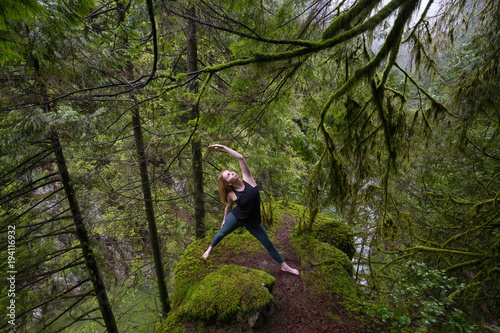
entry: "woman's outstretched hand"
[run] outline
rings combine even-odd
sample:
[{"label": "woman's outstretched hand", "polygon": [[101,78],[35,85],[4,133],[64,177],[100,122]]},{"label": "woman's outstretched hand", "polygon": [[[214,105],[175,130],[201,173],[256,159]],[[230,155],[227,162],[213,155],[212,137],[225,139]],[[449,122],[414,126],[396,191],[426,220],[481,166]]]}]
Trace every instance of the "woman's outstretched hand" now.
[{"label": "woman's outstretched hand", "polygon": [[243,156],[237,152],[232,149],[220,144],[214,144],[212,145],[211,145],[207,148],[218,150],[223,150],[225,151],[235,158],[239,159],[243,159]]},{"label": "woman's outstretched hand", "polygon": [[215,144],[211,145],[207,148],[211,148],[216,150],[219,149],[223,149],[227,148],[223,145],[219,144]]}]

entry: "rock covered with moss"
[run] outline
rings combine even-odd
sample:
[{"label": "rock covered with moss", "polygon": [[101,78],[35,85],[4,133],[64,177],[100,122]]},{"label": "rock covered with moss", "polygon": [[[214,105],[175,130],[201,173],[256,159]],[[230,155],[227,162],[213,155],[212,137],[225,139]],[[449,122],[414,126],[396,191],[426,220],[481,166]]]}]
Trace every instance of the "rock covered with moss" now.
[{"label": "rock covered with moss", "polygon": [[316,220],[312,228],[311,234],[318,240],[334,246],[346,254],[351,261],[356,251],[354,244],[354,235],[351,229],[339,221],[332,218],[329,218],[320,214],[316,218]]},{"label": "rock covered with moss", "polygon": [[318,240],[309,234],[295,235],[292,239],[293,246],[301,258],[301,262],[302,270],[301,275],[306,287],[307,293],[319,303],[327,304],[329,310],[324,314],[340,323],[344,322],[347,319],[350,323],[350,327],[356,327],[356,332],[367,332],[365,324],[371,320],[365,316],[360,298],[362,292],[353,277],[353,267],[351,262],[345,253],[334,246]]},{"label": "rock covered with moss", "polygon": [[179,313],[184,316],[194,319],[199,319],[209,322],[228,322],[240,315],[246,316],[255,313],[261,308],[265,307],[274,300],[270,292],[276,281],[274,277],[262,271],[236,265],[224,265],[214,272],[209,274],[194,288],[189,291],[185,300],[179,309]]},{"label": "rock covered with moss", "polygon": [[[351,228],[338,220],[323,214],[317,214],[311,228],[312,229],[305,232],[318,240],[334,246],[346,254],[351,261],[356,251],[354,244],[354,234]],[[277,201],[264,207],[264,216],[266,217],[270,216],[272,220],[278,220],[282,218],[285,213],[293,216],[299,221],[308,220],[307,211],[306,207],[286,201]]]},{"label": "rock covered with moss", "polygon": [[294,236],[292,240],[295,249],[302,259],[301,266],[306,269],[309,268],[303,277],[306,281],[306,285],[311,286],[313,292],[326,293],[332,296],[337,295],[346,300],[354,300],[358,299],[358,289],[353,277],[353,266],[346,254],[335,247],[329,244],[319,241],[310,235],[306,235]]},{"label": "rock covered with moss", "polygon": [[229,252],[233,255],[248,255],[257,249],[253,247],[247,238],[252,236],[248,234],[230,235],[225,237],[225,247],[215,247],[209,260],[202,259],[201,255],[209,244],[208,238],[194,242],[188,247],[181,260],[176,267],[175,274],[176,286],[173,298],[174,309],[156,332],[185,332],[187,327],[192,332],[205,332],[207,325],[220,324],[235,324],[240,327],[251,326],[261,309],[267,309],[273,303],[272,289],[276,281],[274,277],[262,271],[237,265],[226,264],[222,261],[228,254],[217,253],[217,251],[224,251]]}]

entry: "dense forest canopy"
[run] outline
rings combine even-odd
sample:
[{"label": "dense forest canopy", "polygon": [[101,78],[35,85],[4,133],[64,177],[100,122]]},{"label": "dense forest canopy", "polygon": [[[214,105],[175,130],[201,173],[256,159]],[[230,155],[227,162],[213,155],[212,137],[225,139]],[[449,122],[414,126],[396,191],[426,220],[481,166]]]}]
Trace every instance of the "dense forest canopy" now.
[{"label": "dense forest canopy", "polygon": [[[497,0],[304,1],[276,0],[193,1],[9,0],[0,2],[0,231],[1,271],[15,274],[15,284],[2,284],[0,296],[1,318],[9,318],[8,306],[15,299],[15,321],[0,324],[5,330],[50,331],[104,328],[110,332],[136,330],[148,331],[170,312],[171,272],[182,252],[194,239],[213,234],[220,224],[221,210],[215,179],[221,169],[237,167],[229,156],[211,153],[204,147],[219,142],[243,152],[262,190],[264,201],[291,200],[308,207],[308,214],[297,227],[297,232],[308,232],[320,212],[330,214],[354,230],[357,243],[356,276],[370,299],[391,304],[397,296],[408,301],[391,305],[415,313],[423,311],[414,288],[425,270],[436,272],[422,297],[461,309],[475,325],[499,324],[500,248],[498,196],[500,192],[499,108],[500,8]],[[445,295],[435,290],[446,284]]]}]

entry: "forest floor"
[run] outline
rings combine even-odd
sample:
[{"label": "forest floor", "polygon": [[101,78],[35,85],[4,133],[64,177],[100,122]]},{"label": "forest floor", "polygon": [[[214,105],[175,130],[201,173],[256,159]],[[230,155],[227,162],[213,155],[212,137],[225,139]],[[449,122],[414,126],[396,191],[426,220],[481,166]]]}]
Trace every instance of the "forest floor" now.
[{"label": "forest floor", "polygon": [[272,332],[307,333],[330,332],[368,332],[365,327],[356,320],[352,319],[344,312],[343,307],[340,303],[340,297],[333,295],[325,295],[325,297],[318,297],[318,295],[309,295],[302,277],[305,272],[301,266],[301,261],[291,243],[291,233],[296,222],[295,218],[289,215],[283,217],[280,227],[274,232],[274,244],[289,266],[299,269],[301,275],[297,276],[281,271],[279,265],[272,259],[264,248],[259,251],[252,256],[243,256],[233,257],[226,263],[239,265],[265,271],[277,279],[272,291],[276,301],[270,316],[264,320],[262,324],[252,330],[255,332]]}]

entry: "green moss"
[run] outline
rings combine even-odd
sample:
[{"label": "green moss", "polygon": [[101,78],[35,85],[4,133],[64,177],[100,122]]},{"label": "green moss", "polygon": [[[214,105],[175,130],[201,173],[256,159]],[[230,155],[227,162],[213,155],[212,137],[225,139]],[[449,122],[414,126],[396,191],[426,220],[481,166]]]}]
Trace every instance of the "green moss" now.
[{"label": "green moss", "polygon": [[224,265],[214,272],[207,275],[196,288],[192,288],[188,293],[185,301],[178,310],[181,316],[191,319],[199,319],[205,322],[229,322],[235,319],[240,312],[245,316],[257,311],[272,301],[273,297],[269,291],[276,281],[274,277],[262,271],[235,265]]},{"label": "green moss", "polygon": [[[322,214],[317,214],[311,231],[307,233],[311,235],[320,241],[334,246],[346,254],[351,261],[355,253],[354,239],[354,235],[351,229],[340,221]],[[281,222],[282,218],[287,214],[297,219],[297,221],[303,221],[308,219],[306,207],[283,200],[280,201],[277,201],[266,207],[266,211],[273,217],[273,221],[277,221]],[[277,223],[273,222],[273,227]]]},{"label": "green moss", "polygon": [[351,261],[355,253],[354,239],[354,235],[351,229],[339,221],[320,214],[318,215],[312,229],[312,236],[321,241],[334,246],[346,254]]},{"label": "green moss", "polygon": [[188,291],[183,302],[168,318],[157,332],[172,332],[185,330],[186,322],[196,323],[200,326],[213,323],[230,323],[238,320],[244,322],[248,316],[267,306],[274,299],[270,292],[276,281],[274,277],[262,271],[235,265],[224,265],[204,277],[201,282]]},{"label": "green moss", "polygon": [[262,248],[256,239],[245,230],[240,234],[231,234],[225,237],[212,251],[210,257],[206,260],[202,258],[202,254],[206,251],[211,242],[211,238],[206,238],[196,241],[189,245],[181,259],[177,264],[174,273],[176,286],[173,297],[173,306],[178,307],[190,289],[200,282],[204,277],[214,271],[223,264],[228,257],[245,256],[251,255]]},{"label": "green moss", "polygon": [[207,332],[206,325],[212,322],[228,322],[235,321],[237,316],[241,322],[249,314],[272,301],[272,296],[266,287],[272,288],[276,280],[265,272],[234,265],[226,265],[228,259],[253,256],[257,251],[262,251],[262,246],[249,232],[242,228],[235,233],[228,235],[213,249],[209,258],[205,260],[202,255],[211,243],[212,237],[207,237],[190,244],[177,264],[174,272],[175,280],[175,288],[172,301],[173,310],[157,332],[185,332],[188,326],[190,332]]},{"label": "green moss", "polygon": [[298,220],[304,216],[305,211],[305,207],[291,202],[287,200],[280,200],[278,201],[274,201],[270,203],[266,203],[264,206],[263,211],[266,211],[268,215],[272,216],[272,230],[279,228],[281,225],[283,217],[287,215],[294,217]]},{"label": "green moss", "polygon": [[319,241],[309,235],[293,236],[293,246],[302,259],[302,266],[310,269],[305,272],[306,285],[310,286],[313,292],[327,292],[333,296],[338,295],[344,299],[353,300],[358,298],[358,290],[355,282],[352,276],[353,269],[352,264],[345,253],[330,245]]},{"label": "green moss", "polygon": [[311,297],[332,300],[332,304],[331,313],[325,314],[335,319],[338,316],[339,304],[342,305],[342,311],[345,311],[351,319],[356,321],[361,325],[369,319],[363,314],[363,306],[360,299],[361,292],[358,286],[353,279],[353,267],[351,262],[345,253],[341,251],[334,246],[318,240],[309,234],[292,236],[292,243],[302,261],[302,279],[307,287],[307,292]]},{"label": "green moss", "polygon": [[[338,304],[342,304],[344,311],[354,318],[362,319],[362,307],[359,297],[360,291],[352,276],[353,272],[352,264],[346,254],[335,247],[326,243],[320,241],[309,235],[300,235],[292,238],[292,243],[295,249],[301,257],[303,270],[302,276],[309,294],[317,297],[337,300]],[[337,311],[333,307],[332,311]]]}]

